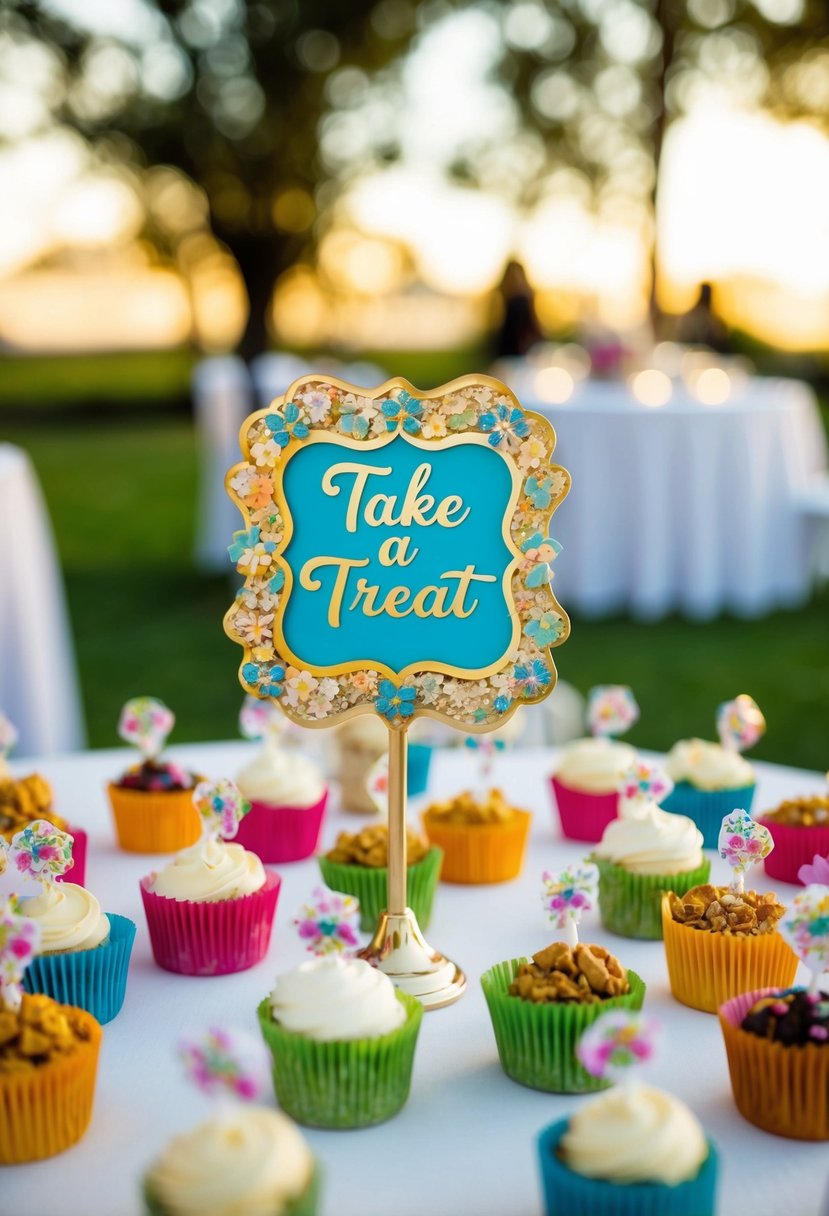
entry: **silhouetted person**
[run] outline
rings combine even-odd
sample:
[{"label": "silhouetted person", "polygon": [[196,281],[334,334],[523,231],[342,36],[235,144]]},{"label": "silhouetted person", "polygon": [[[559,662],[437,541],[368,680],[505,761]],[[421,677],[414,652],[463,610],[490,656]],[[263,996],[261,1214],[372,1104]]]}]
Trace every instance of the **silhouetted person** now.
[{"label": "silhouetted person", "polygon": [[688,345],[704,346],[716,351],[725,351],[727,347],[726,329],[714,312],[712,298],[712,288],[711,283],[705,282],[701,284],[696,302],[690,310],[680,318],[677,328],[677,340]]},{"label": "silhouetted person", "polygon": [[522,265],[516,261],[510,261],[506,266],[498,291],[502,301],[503,314],[499,328],[493,336],[493,354],[495,359],[524,356],[536,344],[542,340],[542,332],[536,315],[533,292]]}]

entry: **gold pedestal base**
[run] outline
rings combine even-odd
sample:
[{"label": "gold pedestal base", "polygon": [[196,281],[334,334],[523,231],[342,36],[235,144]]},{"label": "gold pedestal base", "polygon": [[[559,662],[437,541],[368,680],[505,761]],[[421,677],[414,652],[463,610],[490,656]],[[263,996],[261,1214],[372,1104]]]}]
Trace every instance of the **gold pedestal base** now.
[{"label": "gold pedestal base", "polygon": [[419,1000],[426,1010],[441,1008],[457,1001],[465,990],[467,982],[464,973],[457,965],[427,944],[423,937],[415,916],[410,907],[402,914],[381,913],[371,942],[359,955],[387,975],[398,988]]}]

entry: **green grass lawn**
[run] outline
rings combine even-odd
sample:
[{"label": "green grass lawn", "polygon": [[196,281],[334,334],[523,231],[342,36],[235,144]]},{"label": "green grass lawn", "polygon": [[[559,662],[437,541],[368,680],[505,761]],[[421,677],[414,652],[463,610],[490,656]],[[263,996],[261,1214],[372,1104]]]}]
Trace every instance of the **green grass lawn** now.
[{"label": "green grass lawn", "polygon": [[[148,692],[168,702],[179,715],[173,738],[180,741],[234,736],[241,695],[236,675],[240,651],[222,632],[222,616],[233,594],[230,579],[199,576],[191,562],[197,463],[194,429],[187,417],[156,414],[146,419],[36,420],[28,427],[0,425],[0,437],[29,449],[46,494],[64,568],[91,742],[96,747],[117,744],[115,725],[121,704],[130,696]],[[804,610],[750,622],[725,619],[705,625],[674,619],[650,625],[619,619],[599,623],[574,620],[571,639],[556,654],[560,675],[584,691],[597,682],[626,682],[634,688],[643,713],[630,741],[662,749],[684,734],[712,736],[717,702],[743,691],[752,692],[765,711],[770,729],[754,755],[824,771],[829,765],[829,593],[823,592]]]}]

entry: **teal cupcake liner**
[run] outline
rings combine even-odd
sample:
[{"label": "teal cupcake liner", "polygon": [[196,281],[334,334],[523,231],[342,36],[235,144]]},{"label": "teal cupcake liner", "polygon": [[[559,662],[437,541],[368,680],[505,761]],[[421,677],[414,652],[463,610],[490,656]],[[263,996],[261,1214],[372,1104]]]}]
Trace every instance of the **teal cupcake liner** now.
[{"label": "teal cupcake liner", "polygon": [[641,1008],[645,995],[645,983],[635,972],[627,970],[630,993],[591,1004],[548,1004],[534,1003],[509,995],[508,988],[515,977],[520,964],[529,960],[522,958],[496,964],[481,975],[481,983],[488,1006],[502,1068],[510,1078],[528,1087],[552,1093],[587,1093],[609,1088],[611,1082],[590,1076],[577,1060],[576,1047],[585,1029],[606,1011],[618,1008],[637,1010]]},{"label": "teal cupcake liner", "polygon": [[727,790],[707,791],[698,789],[689,782],[679,781],[671,793],[661,802],[662,809],[668,812],[684,815],[692,819],[702,833],[704,848],[717,849],[719,834],[723,818],[738,807],[750,812],[756,788],[755,784]]},{"label": "teal cupcake liner", "polygon": [[427,789],[433,748],[426,744],[409,742],[407,746],[407,796],[413,797],[424,793]]},{"label": "teal cupcake liner", "polygon": [[[373,932],[381,912],[387,908],[387,867],[371,867],[333,862],[321,854],[317,858],[324,883],[330,889],[356,897],[360,903],[360,929],[364,932]],[[407,867],[407,902],[414,912],[421,929],[428,929],[443,856],[441,848],[432,846],[421,860]]]},{"label": "teal cupcake liner", "polygon": [[617,1183],[585,1177],[575,1173],[557,1155],[558,1146],[568,1127],[568,1119],[563,1119],[544,1129],[538,1139],[539,1161],[546,1216],[715,1216],[717,1171],[718,1158],[713,1143],[708,1139],[708,1155],[696,1176],[688,1181],[673,1185],[658,1183]]},{"label": "teal cupcake liner", "polygon": [[417,999],[399,991],[395,995],[405,1008],[406,1019],[402,1026],[388,1034],[374,1038],[321,1042],[283,1028],[273,1019],[268,997],[260,1003],[257,1012],[262,1033],[273,1059],[273,1084],[277,1100],[284,1111],[298,1122],[308,1126],[332,1129],[351,1129],[371,1126],[385,1121],[399,1112],[408,1098],[416,1043],[424,1009]]},{"label": "teal cupcake liner", "polygon": [[[275,1207],[273,1216],[318,1216],[322,1187],[322,1177],[319,1165],[315,1162],[313,1171],[305,1190],[297,1197],[287,1201],[282,1201]],[[153,1191],[149,1178],[145,1178],[142,1190],[143,1201],[147,1216],[174,1216],[170,1208],[164,1205]]]},{"label": "teal cupcake liner", "polygon": [[135,923],[123,916],[108,913],[110,928],[109,941],[93,949],[36,956],[24,975],[24,990],[29,993],[45,994],[60,1003],[85,1009],[102,1025],[114,1019],[122,1007],[124,1001],[130,957],[136,933]]},{"label": "teal cupcake liner", "polygon": [[598,900],[602,923],[612,933],[633,939],[658,940],[662,939],[662,896],[670,890],[681,894],[693,887],[708,881],[710,874],[710,862],[707,858],[696,869],[671,875],[640,875],[631,873],[621,866],[594,855],[590,858],[598,867],[600,878]]}]

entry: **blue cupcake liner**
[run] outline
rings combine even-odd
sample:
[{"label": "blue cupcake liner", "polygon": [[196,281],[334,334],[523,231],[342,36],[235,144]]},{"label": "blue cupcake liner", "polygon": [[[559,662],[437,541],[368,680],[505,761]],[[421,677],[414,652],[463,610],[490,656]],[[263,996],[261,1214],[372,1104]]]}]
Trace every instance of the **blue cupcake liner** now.
[{"label": "blue cupcake liner", "polygon": [[557,1154],[558,1145],[568,1126],[569,1120],[563,1119],[545,1128],[538,1137],[538,1149],[546,1216],[715,1216],[717,1168],[717,1154],[712,1142],[707,1140],[709,1153],[697,1176],[689,1181],[674,1185],[655,1183],[616,1183],[584,1177],[575,1173],[561,1161]]},{"label": "blue cupcake liner", "polygon": [[96,948],[71,952],[36,956],[24,974],[24,990],[32,994],[45,994],[60,1003],[85,1009],[103,1025],[115,1018],[123,1005],[130,957],[136,933],[135,923],[122,916],[109,913],[110,935],[107,943]]},{"label": "blue cupcake liner", "polygon": [[703,835],[703,847],[716,849],[723,818],[739,807],[750,813],[756,787],[755,784],[726,790],[708,791],[698,789],[688,782],[682,781],[676,784],[672,792],[661,804],[662,809],[668,812],[684,815],[692,819]]},{"label": "blue cupcake liner", "polygon": [[427,788],[433,747],[426,744],[409,742],[407,749],[407,795],[413,797],[425,792]]}]

